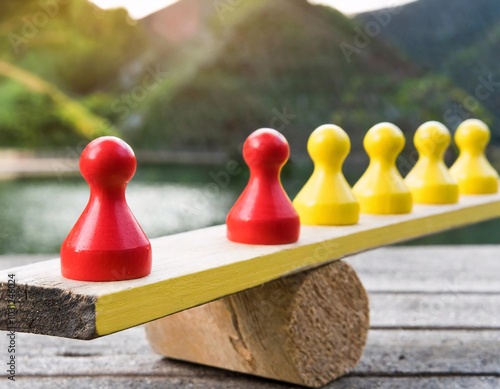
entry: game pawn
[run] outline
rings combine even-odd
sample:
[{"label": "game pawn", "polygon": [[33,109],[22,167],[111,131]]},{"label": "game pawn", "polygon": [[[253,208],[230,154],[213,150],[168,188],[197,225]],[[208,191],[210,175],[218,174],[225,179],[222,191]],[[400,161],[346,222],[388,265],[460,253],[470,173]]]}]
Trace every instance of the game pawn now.
[{"label": "game pawn", "polygon": [[335,125],[323,125],[316,129],[311,135],[308,141],[307,148],[310,156],[314,163],[314,169],[313,174],[295,198],[293,204],[299,215],[302,224],[313,225],[349,225],[356,224],[359,218],[359,204],[352,192],[342,172],[342,165],[350,150],[350,139],[343,129]]},{"label": "game pawn", "polygon": [[152,255],[150,242],[133,215],[126,202],[125,193],[126,186],[135,173],[136,167],[136,158],[130,146],[118,138],[108,136],[95,139],[85,148],[80,159],[80,171],[90,187],[90,196],[87,206],[63,243],[61,249],[61,268],[63,276],[70,279],[85,281],[115,281],[133,279],[143,277],[151,273]]},{"label": "game pawn", "polygon": [[371,128],[367,133],[364,139],[363,145],[370,159],[368,168],[352,189],[360,204],[361,213],[378,214],[401,214],[410,213],[412,209],[412,196],[396,166],[396,158],[403,149],[405,142],[404,134],[398,127],[390,123],[380,123]]},{"label": "game pawn", "polygon": [[300,224],[299,217],[282,186],[280,179],[280,172],[289,157],[290,151],[288,143],[283,135],[272,129],[260,129],[251,134],[244,143],[243,150],[243,157],[250,170],[250,179],[245,189],[230,211],[227,216],[227,236],[229,240],[240,243],[269,245],[291,243],[298,240],[300,231]]},{"label": "game pawn", "polygon": [[457,182],[451,176],[444,162],[444,154],[450,144],[451,138],[449,131],[443,124],[435,121],[423,123],[417,130],[414,137],[414,144],[419,154],[419,158],[417,162],[405,179],[405,182],[412,194],[414,203],[431,204],[450,204],[458,202],[459,194]]},{"label": "game pawn", "polygon": [[454,138],[460,152],[459,157],[450,169],[451,176],[458,182],[460,193],[469,195],[484,194],[492,194],[498,192],[498,182],[499,178],[498,174],[488,161],[485,155],[485,151],[490,139],[490,131],[487,125],[483,122],[477,119],[468,119],[461,123],[457,129]]}]

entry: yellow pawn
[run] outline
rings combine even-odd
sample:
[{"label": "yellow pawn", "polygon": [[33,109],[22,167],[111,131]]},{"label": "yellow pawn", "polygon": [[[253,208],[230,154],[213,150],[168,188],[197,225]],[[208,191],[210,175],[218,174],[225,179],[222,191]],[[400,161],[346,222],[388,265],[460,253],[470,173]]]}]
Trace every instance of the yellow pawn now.
[{"label": "yellow pawn", "polygon": [[414,144],[419,153],[419,158],[415,166],[409,173],[405,179],[405,183],[411,192],[415,203],[432,204],[450,204],[458,202],[459,195],[458,184],[451,176],[443,160],[445,151],[449,147],[451,140],[451,136],[447,128],[442,124],[436,121],[432,121],[422,124],[417,130],[414,137]]},{"label": "yellow pawn", "polygon": [[342,173],[342,165],[350,150],[350,141],[348,135],[339,127],[335,125],[323,125],[316,129],[311,135],[308,141],[307,148],[315,167],[312,175],[293,201],[294,206],[298,213],[302,224],[313,225],[349,225],[356,224],[359,218],[359,205]]},{"label": "yellow pawn", "polygon": [[468,119],[460,124],[455,133],[455,141],[460,151],[459,157],[450,169],[451,176],[458,182],[460,194],[492,194],[498,192],[498,182],[499,178],[498,174],[488,161],[484,153],[490,139],[490,131],[487,125],[482,121],[475,119]]},{"label": "yellow pawn", "polygon": [[412,209],[412,196],[404,181],[396,167],[396,158],[402,150],[405,144],[405,139],[401,130],[396,126],[390,123],[380,123],[371,128],[367,133],[364,139],[363,145],[370,158],[370,163],[366,171],[353,188],[353,192],[360,203],[361,212],[375,214],[401,214],[410,213]]}]

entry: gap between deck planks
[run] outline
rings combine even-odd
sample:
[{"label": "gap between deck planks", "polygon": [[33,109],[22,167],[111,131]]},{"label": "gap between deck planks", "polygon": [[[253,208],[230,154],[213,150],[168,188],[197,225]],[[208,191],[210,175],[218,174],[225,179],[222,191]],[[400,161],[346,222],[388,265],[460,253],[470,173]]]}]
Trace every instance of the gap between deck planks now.
[{"label": "gap between deck planks", "polygon": [[[4,299],[6,294],[8,274],[15,273],[18,294],[27,298],[19,301],[17,316],[19,331],[82,339],[90,339],[126,329],[263,283],[283,276],[320,265],[358,252],[456,227],[470,224],[500,216],[500,194],[477,196],[462,196],[459,204],[435,206],[415,206],[412,214],[384,216],[362,215],[359,225],[343,227],[319,227],[303,226],[300,239],[297,243],[277,246],[258,246],[237,244],[226,240],[224,225],[153,239],[154,264],[151,275],[137,280],[100,283],[81,282],[64,279],[60,274],[59,259],[0,272],[0,299]],[[0,329],[6,329],[5,310],[0,319]]]},{"label": "gap between deck planks", "polygon": [[[500,300],[500,292],[493,292],[498,285],[500,246],[458,246],[431,247],[399,247],[378,249],[349,258],[348,262],[356,269],[361,280],[366,284],[373,304],[372,321],[375,326],[386,325],[386,317],[394,317],[393,325],[389,324],[386,330],[371,330],[362,360],[351,374],[328,385],[328,389],[374,388],[383,389],[420,389],[427,388],[440,389],[459,388],[492,389],[500,387],[500,331],[481,331],[476,328],[485,325],[479,320],[469,322],[469,330],[444,329],[435,326],[445,320],[450,327],[460,328],[464,326],[463,317],[474,316],[475,305],[460,303],[463,297],[478,296],[477,290],[490,291]],[[70,387],[74,389],[93,387],[147,388],[255,388],[280,389],[292,386],[209,368],[166,360],[153,353],[146,341],[143,329],[139,327],[90,342],[18,333],[20,378],[15,387],[35,389],[58,387]],[[454,280],[453,286],[460,290],[460,294],[432,314],[428,313],[442,294],[450,296],[449,284],[441,280]],[[399,327],[407,325],[410,312],[427,330],[400,330]],[[418,285],[422,285],[421,303],[413,308],[411,300],[403,301]],[[401,311],[394,310],[388,302],[390,295],[402,301]],[[0,259],[0,267],[11,266]],[[5,349],[5,340],[1,340],[0,349]],[[388,300],[378,300],[388,295]]]}]

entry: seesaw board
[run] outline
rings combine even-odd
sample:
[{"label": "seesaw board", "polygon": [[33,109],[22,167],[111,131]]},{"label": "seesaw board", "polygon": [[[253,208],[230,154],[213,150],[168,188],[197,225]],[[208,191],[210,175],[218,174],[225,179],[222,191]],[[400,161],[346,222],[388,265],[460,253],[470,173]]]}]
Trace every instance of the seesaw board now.
[{"label": "seesaw board", "polygon": [[[275,246],[256,246],[233,243],[226,239],[226,229],[224,225],[153,239],[153,271],[145,278],[127,281],[94,283],[68,280],[60,275],[59,259],[0,271],[0,297],[7,307],[9,274],[15,281],[16,305],[11,318],[16,331],[27,332],[88,340],[139,325],[264,283],[287,275],[325,264],[362,251],[494,218],[500,217],[500,194],[475,196],[461,196],[459,204],[434,206],[415,205],[412,214],[387,216],[362,215],[359,224],[353,226],[337,227],[302,226],[300,239],[297,243]],[[0,329],[8,330],[7,309],[1,309]]]}]

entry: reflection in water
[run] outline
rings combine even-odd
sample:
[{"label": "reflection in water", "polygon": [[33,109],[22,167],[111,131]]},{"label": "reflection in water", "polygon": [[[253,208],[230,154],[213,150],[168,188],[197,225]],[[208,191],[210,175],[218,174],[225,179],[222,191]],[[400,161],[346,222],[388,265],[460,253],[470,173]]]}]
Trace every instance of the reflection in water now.
[{"label": "reflection in water", "polygon": [[[27,180],[14,182],[0,182],[0,253],[55,253],[83,210],[88,200],[88,187],[85,182],[77,180],[63,182],[48,180]],[[222,223],[235,198],[230,190],[222,190],[217,194],[206,190],[204,184],[159,183],[132,182],[127,189],[127,198],[129,206],[146,233],[150,238]]]}]

